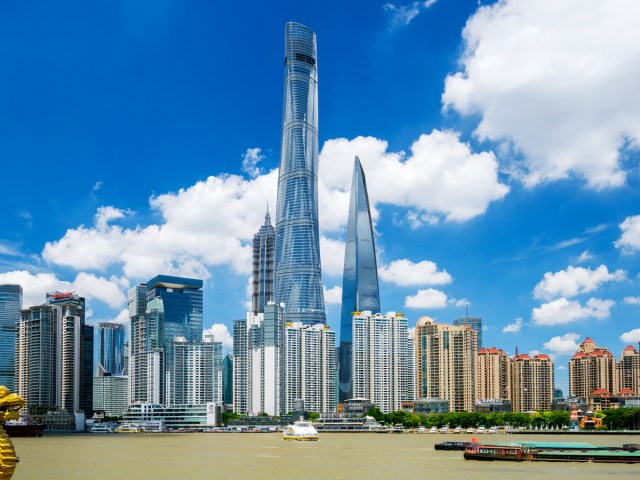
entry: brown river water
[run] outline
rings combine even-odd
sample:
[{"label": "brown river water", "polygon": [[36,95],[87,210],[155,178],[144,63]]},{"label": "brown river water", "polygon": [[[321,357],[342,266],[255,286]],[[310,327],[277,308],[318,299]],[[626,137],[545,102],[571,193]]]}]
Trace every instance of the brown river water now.
[{"label": "brown river water", "polygon": [[[51,435],[40,438],[15,438],[14,442],[20,461],[12,480],[133,479],[173,480],[180,479],[426,479],[432,480],[445,479],[533,479],[552,480],[629,479],[640,480],[640,464],[518,463],[464,461],[461,452],[441,452],[433,450],[434,444],[445,440],[470,441],[472,435],[322,433],[318,442],[284,441],[279,433],[187,433],[183,434],[85,434]],[[600,445],[620,445],[624,443],[640,443],[640,435],[477,435],[478,440],[484,443],[525,440],[534,441],[584,441]]]}]

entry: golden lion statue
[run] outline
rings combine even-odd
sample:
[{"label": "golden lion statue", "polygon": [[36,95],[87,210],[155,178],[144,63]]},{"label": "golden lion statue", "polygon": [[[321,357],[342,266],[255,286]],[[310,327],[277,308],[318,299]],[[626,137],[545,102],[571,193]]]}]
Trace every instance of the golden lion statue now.
[{"label": "golden lion statue", "polygon": [[24,399],[16,394],[10,394],[8,389],[4,386],[0,386],[0,480],[8,480],[12,477],[18,461],[12,442],[2,427],[7,420],[17,420],[19,417],[19,410],[23,407],[25,403]]}]

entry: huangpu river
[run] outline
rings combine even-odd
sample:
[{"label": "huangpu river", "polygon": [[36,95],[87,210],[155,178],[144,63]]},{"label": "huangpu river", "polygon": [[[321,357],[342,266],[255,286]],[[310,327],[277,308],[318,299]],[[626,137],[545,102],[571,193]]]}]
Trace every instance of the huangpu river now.
[{"label": "huangpu river", "polygon": [[[13,480],[37,479],[48,480],[93,479],[328,479],[430,479],[539,479],[543,480],[640,479],[640,465],[616,464],[477,462],[464,460],[461,452],[442,452],[434,450],[434,444],[445,440],[470,441],[473,435],[341,433],[322,433],[318,442],[284,441],[280,433],[194,433],[174,434],[159,433],[155,434],[88,434],[46,435],[41,438],[13,438],[20,459]],[[600,445],[620,445],[624,443],[640,443],[640,435],[485,435],[475,435],[480,442],[539,441],[585,441]]]}]

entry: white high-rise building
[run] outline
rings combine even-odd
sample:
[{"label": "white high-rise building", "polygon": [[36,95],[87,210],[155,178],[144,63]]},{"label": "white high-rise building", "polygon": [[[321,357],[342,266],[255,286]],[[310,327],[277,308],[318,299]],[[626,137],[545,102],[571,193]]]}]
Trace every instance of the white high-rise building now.
[{"label": "white high-rise building", "polygon": [[372,401],[383,413],[400,410],[401,402],[414,400],[413,387],[412,363],[410,358],[409,341],[407,328],[408,320],[400,313],[390,312],[384,315],[367,311],[353,314],[352,336],[352,389],[354,398],[366,398]]},{"label": "white high-rise building", "polygon": [[284,379],[284,397],[283,404],[285,413],[295,410],[294,400],[303,400],[306,411],[323,413],[334,412],[336,405],[336,385],[335,332],[329,329],[327,325],[317,324],[312,326],[304,325],[300,322],[286,323],[285,334]]}]

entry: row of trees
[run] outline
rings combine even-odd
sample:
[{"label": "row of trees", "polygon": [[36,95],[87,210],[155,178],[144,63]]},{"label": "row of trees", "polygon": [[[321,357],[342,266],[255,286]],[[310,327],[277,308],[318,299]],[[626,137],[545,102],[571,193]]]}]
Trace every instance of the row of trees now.
[{"label": "row of trees", "polygon": [[396,425],[400,424],[407,428],[417,428],[421,426],[430,428],[446,426],[467,428],[472,427],[476,428],[482,425],[488,428],[493,426],[532,427],[536,428],[569,426],[569,413],[562,411],[545,411],[529,413],[515,412],[501,413],[453,412],[441,414],[432,414],[428,416],[411,414],[403,411],[398,411],[385,414],[375,407],[367,413],[381,423]]},{"label": "row of trees", "polygon": [[621,408],[619,409],[611,409],[603,410],[600,415],[603,420],[603,428],[614,430],[640,430],[640,408]]}]

